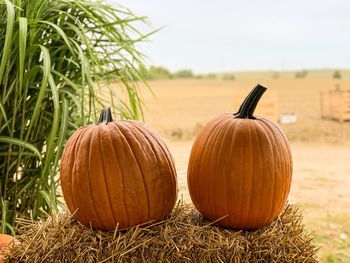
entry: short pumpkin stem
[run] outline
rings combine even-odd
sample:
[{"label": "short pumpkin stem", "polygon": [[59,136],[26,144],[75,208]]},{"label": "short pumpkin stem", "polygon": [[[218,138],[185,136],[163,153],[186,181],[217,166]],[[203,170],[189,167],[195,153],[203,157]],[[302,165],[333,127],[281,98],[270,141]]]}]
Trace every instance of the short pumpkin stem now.
[{"label": "short pumpkin stem", "polygon": [[257,105],[263,94],[267,89],[259,84],[248,94],[248,95],[243,102],[240,107],[237,113],[234,114],[236,118],[241,118],[256,119],[253,115]]},{"label": "short pumpkin stem", "polygon": [[108,122],[112,122],[113,121],[112,116],[111,110],[110,108],[106,108],[101,111],[99,119],[98,124],[102,123],[107,124]]}]

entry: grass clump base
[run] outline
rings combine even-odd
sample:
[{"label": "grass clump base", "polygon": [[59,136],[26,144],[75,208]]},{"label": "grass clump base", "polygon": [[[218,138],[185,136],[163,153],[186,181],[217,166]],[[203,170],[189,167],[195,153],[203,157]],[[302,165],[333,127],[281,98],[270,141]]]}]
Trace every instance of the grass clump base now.
[{"label": "grass clump base", "polygon": [[134,227],[128,230],[109,232],[98,231],[85,227],[78,222],[69,214],[61,214],[56,218],[51,218],[44,222],[19,221],[19,235],[16,237],[21,243],[13,247],[5,262],[143,262],[263,262],[317,262],[316,248],[312,243],[312,237],[304,232],[301,213],[296,205],[288,205],[277,219],[270,225],[254,231],[240,231],[223,228],[205,220],[193,206],[179,203],[169,218],[155,224],[141,227]]}]

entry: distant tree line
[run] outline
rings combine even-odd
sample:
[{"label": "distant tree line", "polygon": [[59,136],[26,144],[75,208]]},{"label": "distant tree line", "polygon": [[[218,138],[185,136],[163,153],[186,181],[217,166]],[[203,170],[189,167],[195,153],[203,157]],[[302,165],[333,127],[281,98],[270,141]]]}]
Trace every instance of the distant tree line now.
[{"label": "distant tree line", "polygon": [[[300,70],[302,71],[297,71],[295,74],[295,78],[306,78],[309,72],[306,70]],[[339,70],[335,70],[332,74],[332,77],[335,79],[341,79],[342,77],[342,75],[340,71]]]},{"label": "distant tree line", "polygon": [[[144,70],[142,74],[142,77],[147,80],[175,79],[220,79],[230,81],[236,80],[237,76],[231,73],[224,73],[218,74],[214,73],[200,74],[196,74],[190,69],[184,69],[178,70],[173,72],[166,68],[161,66],[156,66],[152,65]],[[301,70],[293,72],[295,78],[299,79],[303,79],[309,76],[310,71],[303,69],[305,70]],[[334,70],[331,76],[335,79],[341,79],[343,74],[338,70]],[[271,76],[273,80],[274,79],[280,78],[282,72],[273,71]]]},{"label": "distant tree line", "polygon": [[341,79],[342,77],[341,72],[339,70],[335,70],[337,71],[334,71],[333,76],[333,78],[337,79]]},{"label": "distant tree line", "polygon": [[193,73],[193,71],[189,69],[183,69],[173,72],[172,72],[166,68],[161,66],[153,66],[153,65],[146,69],[143,74],[143,77],[148,80],[170,79],[216,79],[231,80],[235,80],[235,76],[234,75],[229,73],[221,74],[212,73],[202,74],[197,74]]},{"label": "distant tree line", "polygon": [[295,74],[295,78],[306,78],[306,77],[308,73],[308,71],[306,70],[300,70],[302,71],[297,71]]},{"label": "distant tree line", "polygon": [[144,76],[143,77],[148,80],[170,79],[188,79],[192,78],[199,79],[216,79],[217,77],[218,76],[214,73],[204,74],[194,74],[192,70],[188,69],[183,69],[173,72],[172,72],[166,68],[161,66],[153,66],[153,65],[143,72]]},{"label": "distant tree line", "polygon": [[161,66],[155,66],[151,65],[144,73],[144,77],[149,80],[163,79],[167,79],[186,78],[193,78],[194,74],[192,70],[187,69],[179,70],[175,72],[172,72],[166,68]]}]

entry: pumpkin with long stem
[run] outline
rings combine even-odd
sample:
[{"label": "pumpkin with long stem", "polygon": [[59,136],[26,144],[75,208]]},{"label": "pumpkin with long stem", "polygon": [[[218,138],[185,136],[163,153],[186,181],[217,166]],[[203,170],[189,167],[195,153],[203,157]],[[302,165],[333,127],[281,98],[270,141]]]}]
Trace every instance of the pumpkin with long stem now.
[{"label": "pumpkin with long stem", "polygon": [[110,109],[103,109],[98,124],[83,127],[74,132],[66,144],[61,161],[60,179],[64,198],[69,209],[82,224],[104,230],[113,230],[117,227],[125,228],[151,221],[156,222],[169,214],[175,205],[177,193],[176,173],[173,160],[167,147],[159,135],[150,127],[141,122],[129,120],[125,121],[113,121]]},{"label": "pumpkin with long stem", "polygon": [[217,219],[219,224],[236,229],[255,229],[271,223],[278,215],[284,206],[291,186],[292,170],[292,158],[290,148],[286,136],[278,125],[266,119],[254,116],[254,111],[266,88],[258,84],[245,99],[237,113],[223,113],[213,119],[201,129],[193,145],[188,166],[188,185],[191,198],[194,204],[203,216],[213,221]]}]

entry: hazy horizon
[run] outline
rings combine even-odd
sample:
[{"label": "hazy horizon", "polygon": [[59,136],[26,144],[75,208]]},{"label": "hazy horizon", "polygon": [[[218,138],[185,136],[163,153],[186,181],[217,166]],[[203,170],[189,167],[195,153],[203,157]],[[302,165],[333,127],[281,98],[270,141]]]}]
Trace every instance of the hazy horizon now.
[{"label": "hazy horizon", "polygon": [[109,0],[111,2],[120,4],[132,10],[136,15],[148,17],[153,29],[163,28],[151,37],[149,42],[142,44],[141,48],[152,64],[166,67],[173,71],[181,69],[191,69],[197,73],[212,72],[245,71],[269,71],[334,68],[350,68],[350,55],[347,51],[350,46],[350,17],[347,12],[350,8],[350,1],[344,0],[311,0],[307,1],[295,0],[287,0],[283,1],[271,0],[261,2],[257,0],[242,2],[223,0],[214,1],[203,0],[183,1],[161,1],[151,0],[147,1],[133,0],[123,1]]},{"label": "hazy horizon", "polygon": [[186,70],[190,70],[194,72],[196,74],[208,74],[212,73],[216,74],[231,73],[254,73],[258,72],[263,73],[275,72],[282,73],[292,73],[299,72],[304,70],[310,73],[311,72],[321,72],[325,71],[328,72],[341,71],[345,71],[350,72],[350,66],[347,68],[343,67],[311,68],[304,68],[284,69],[285,70],[277,69],[239,69],[235,70],[217,71],[205,71],[199,72],[194,69],[188,67],[186,68],[181,68],[173,70],[169,68],[165,65],[161,65],[153,64],[148,66],[162,67],[168,69],[171,73],[175,73],[177,71]]}]

